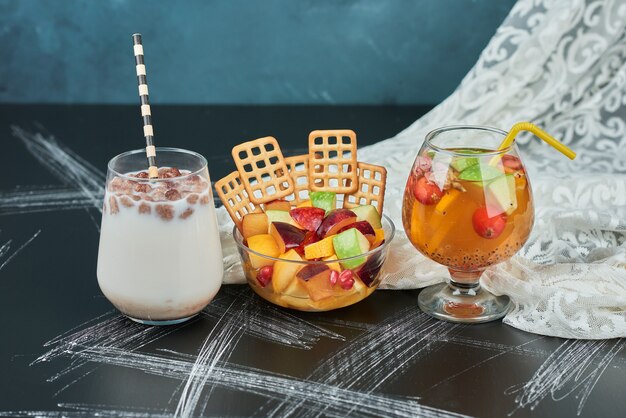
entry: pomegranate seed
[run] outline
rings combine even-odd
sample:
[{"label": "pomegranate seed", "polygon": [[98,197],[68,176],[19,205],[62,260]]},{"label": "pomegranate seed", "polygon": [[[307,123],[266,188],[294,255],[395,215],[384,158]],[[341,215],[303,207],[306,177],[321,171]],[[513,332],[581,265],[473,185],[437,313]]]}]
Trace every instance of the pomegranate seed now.
[{"label": "pomegranate seed", "polygon": [[273,272],[273,266],[265,266],[261,268],[260,268],[257,274],[256,278],[259,283],[261,287],[265,287],[271,280]]},{"label": "pomegranate seed", "polygon": [[354,273],[350,270],[345,270],[339,274],[339,283],[343,290],[350,290],[353,286],[355,282],[354,277]]},{"label": "pomegranate seed", "polygon": [[331,285],[334,286],[337,282],[339,277],[339,273],[337,271],[333,270],[332,270],[329,278]]}]

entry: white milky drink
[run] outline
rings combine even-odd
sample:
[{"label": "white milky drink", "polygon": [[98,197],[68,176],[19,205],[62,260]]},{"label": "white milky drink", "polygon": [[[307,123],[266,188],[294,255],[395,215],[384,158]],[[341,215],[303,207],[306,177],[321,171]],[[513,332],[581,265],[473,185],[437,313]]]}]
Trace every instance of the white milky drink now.
[{"label": "white milky drink", "polygon": [[[139,166],[121,173],[110,166],[117,163],[118,168],[131,168],[132,164],[121,164],[117,159],[137,160],[137,154],[123,154],[110,161],[103,210],[97,272],[99,286],[109,301],[124,314],[137,321],[149,324],[165,324],[181,322],[195,315],[211,301],[221,286],[223,272],[222,255],[212,193],[205,160],[199,155],[182,150],[160,149],[157,154],[168,166],[159,170],[161,178],[155,181],[134,176],[140,175],[135,169],[146,165],[144,153]],[[191,158],[202,159],[188,168],[184,163]],[[169,153],[174,153],[176,158],[167,159]]]}]

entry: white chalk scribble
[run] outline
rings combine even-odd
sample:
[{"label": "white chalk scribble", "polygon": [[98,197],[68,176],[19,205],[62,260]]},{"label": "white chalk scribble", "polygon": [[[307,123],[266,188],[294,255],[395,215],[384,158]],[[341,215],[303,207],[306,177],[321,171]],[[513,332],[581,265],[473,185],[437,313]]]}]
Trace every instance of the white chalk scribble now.
[{"label": "white chalk scribble", "polygon": [[580,415],[590,395],[598,381],[608,366],[626,343],[622,338],[618,340],[565,340],[541,365],[528,382],[506,389],[505,394],[516,394],[515,402],[517,406],[508,416],[512,415],[519,409],[528,407],[532,410],[549,395],[555,401],[562,400],[573,394],[578,401],[577,410],[577,415]]},{"label": "white chalk scribble", "polygon": [[[408,307],[397,312],[378,326],[366,331],[329,357],[324,360],[307,379],[341,390],[356,390],[370,395],[377,389],[407,369],[410,363],[438,348],[441,344],[436,338],[445,338],[456,329],[457,325],[435,320],[414,307]],[[326,408],[334,408],[337,401],[334,396],[329,396],[323,409],[312,414],[299,410],[303,407],[302,403],[286,398],[262,415],[271,416],[307,416],[325,413]]]},{"label": "white chalk scribble", "polygon": [[12,247],[13,241],[11,239],[4,243],[0,248],[0,271],[18,254],[28,246],[41,232],[41,230],[39,230],[25,242],[19,246],[16,250],[9,254]]},{"label": "white chalk scribble", "polygon": [[[81,192],[83,196],[91,202],[91,206],[102,213],[102,198],[104,194],[105,174],[73,151],[59,142],[52,136],[45,136],[40,133],[32,133],[16,126],[12,126],[13,135],[22,141],[25,147],[35,159],[65,186],[76,189]],[[90,211],[85,209],[95,226],[99,231],[99,224]]]},{"label": "white chalk scribble", "polygon": [[[0,191],[0,215],[11,215],[55,211],[83,209],[87,209],[95,207],[91,196],[86,196],[82,191],[65,187],[51,186],[40,187],[30,186],[26,187],[22,186],[18,187],[11,191]],[[100,200],[103,196],[98,196]]]},{"label": "white chalk scribble", "polygon": [[[345,416],[355,409],[360,415],[369,416],[409,417],[421,416],[430,418],[461,417],[461,415],[422,405],[413,399],[344,389],[313,381],[305,380],[248,367],[218,361],[213,364],[200,365],[187,355],[168,351],[166,356],[128,351],[105,347],[90,350],[82,350],[75,354],[88,361],[131,368],[155,375],[174,379],[187,380],[190,374],[195,373],[206,376],[205,384],[254,394],[278,401],[286,399],[311,413],[319,413],[323,412],[329,416]],[[329,405],[330,398],[337,400]]]}]

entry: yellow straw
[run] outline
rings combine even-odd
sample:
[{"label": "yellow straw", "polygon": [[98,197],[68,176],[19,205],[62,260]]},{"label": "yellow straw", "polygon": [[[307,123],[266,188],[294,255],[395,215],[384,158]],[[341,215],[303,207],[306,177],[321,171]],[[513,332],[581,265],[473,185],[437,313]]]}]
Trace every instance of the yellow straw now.
[{"label": "yellow straw", "polygon": [[500,150],[510,147],[518,134],[522,131],[529,131],[541,139],[572,160],[576,157],[576,153],[565,145],[560,142],[544,131],[533,124],[528,122],[519,122],[512,126],[508,134],[497,149]]}]

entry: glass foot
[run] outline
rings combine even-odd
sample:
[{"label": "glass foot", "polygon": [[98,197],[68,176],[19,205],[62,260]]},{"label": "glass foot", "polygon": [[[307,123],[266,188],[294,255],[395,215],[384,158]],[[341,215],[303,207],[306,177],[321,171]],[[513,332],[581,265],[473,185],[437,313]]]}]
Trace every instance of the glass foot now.
[{"label": "glass foot", "polygon": [[198,314],[178,319],[170,320],[155,320],[157,321],[139,319],[131,317],[127,315],[126,316],[133,321],[145,325],[161,326],[168,325],[173,325],[182,323],[196,316]]},{"label": "glass foot", "polygon": [[449,283],[443,283],[427,287],[422,290],[418,297],[418,304],[422,311],[438,319],[458,323],[481,323],[493,321],[504,317],[510,308],[510,300],[508,296],[496,296],[480,288],[480,285],[471,286]]}]

